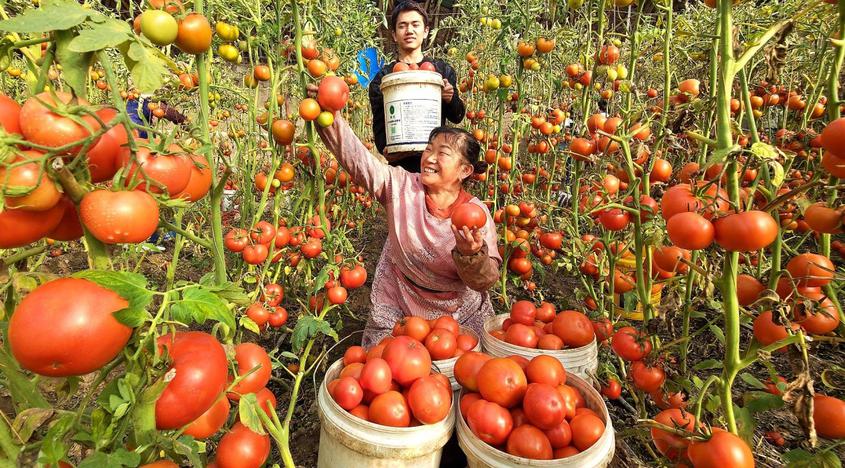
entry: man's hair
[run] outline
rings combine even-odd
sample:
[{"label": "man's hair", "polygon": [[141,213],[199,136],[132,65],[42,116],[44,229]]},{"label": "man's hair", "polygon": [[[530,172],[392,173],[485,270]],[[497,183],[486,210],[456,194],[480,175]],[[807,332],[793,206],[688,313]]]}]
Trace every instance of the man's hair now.
[{"label": "man's hair", "polygon": [[398,0],[391,13],[389,26],[391,31],[395,31],[399,15],[404,12],[413,11],[419,13],[422,17],[424,26],[429,27],[429,20],[428,15],[424,8],[420,4],[413,0]]},{"label": "man's hair", "polygon": [[448,142],[455,145],[467,163],[473,165],[473,173],[482,173],[486,171],[487,167],[486,162],[479,160],[481,149],[480,144],[472,134],[463,129],[455,127],[440,126],[431,131],[428,142],[432,142],[438,135],[444,135]]}]

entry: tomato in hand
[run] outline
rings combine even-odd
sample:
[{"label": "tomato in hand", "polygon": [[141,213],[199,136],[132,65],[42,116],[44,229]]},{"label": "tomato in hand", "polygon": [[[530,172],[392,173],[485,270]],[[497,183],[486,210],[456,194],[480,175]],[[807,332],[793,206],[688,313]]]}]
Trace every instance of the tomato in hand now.
[{"label": "tomato in hand", "polygon": [[346,82],[341,78],[337,76],[325,76],[320,82],[317,93],[317,100],[321,108],[326,111],[332,112],[336,112],[344,108],[349,98],[349,88]]},{"label": "tomato in hand", "polygon": [[460,205],[453,210],[451,217],[451,222],[458,230],[462,230],[464,226],[467,227],[471,230],[483,228],[487,222],[487,215],[484,209],[474,203],[468,202]]}]

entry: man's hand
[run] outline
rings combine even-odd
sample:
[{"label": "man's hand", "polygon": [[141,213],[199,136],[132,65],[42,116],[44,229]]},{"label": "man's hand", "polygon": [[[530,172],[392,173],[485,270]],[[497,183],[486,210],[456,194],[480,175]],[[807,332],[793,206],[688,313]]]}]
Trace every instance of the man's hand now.
[{"label": "man's hand", "polygon": [[447,79],[443,79],[443,86],[441,96],[443,101],[450,104],[454,96],[454,88],[451,84]]},{"label": "man's hand", "polygon": [[312,98],[316,98],[317,96],[318,86],[315,84],[307,84],[306,88],[308,97]]},{"label": "man's hand", "polygon": [[456,239],[456,248],[461,255],[466,256],[470,256],[480,251],[484,243],[484,228],[471,230],[466,225],[459,231],[455,225],[451,225],[452,231]]}]

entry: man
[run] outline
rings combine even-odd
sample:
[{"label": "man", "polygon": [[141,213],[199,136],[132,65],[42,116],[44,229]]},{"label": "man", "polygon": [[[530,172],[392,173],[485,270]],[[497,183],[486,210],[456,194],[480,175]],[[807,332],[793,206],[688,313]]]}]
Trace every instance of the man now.
[{"label": "man", "polygon": [[385,151],[386,141],[384,111],[384,98],[380,88],[384,75],[390,73],[397,62],[419,65],[424,62],[431,62],[443,78],[441,125],[445,125],[446,119],[456,124],[462,121],[465,111],[465,105],[456,92],[456,75],[454,69],[444,61],[433,59],[422,54],[422,45],[429,32],[428,16],[424,9],[412,0],[399,0],[391,13],[390,24],[392,38],[398,47],[397,60],[390,62],[379,71],[369,86],[369,96],[373,119],[373,131],[377,150],[384,155],[390,165],[402,167],[410,172],[419,173],[421,152],[392,154]]}]

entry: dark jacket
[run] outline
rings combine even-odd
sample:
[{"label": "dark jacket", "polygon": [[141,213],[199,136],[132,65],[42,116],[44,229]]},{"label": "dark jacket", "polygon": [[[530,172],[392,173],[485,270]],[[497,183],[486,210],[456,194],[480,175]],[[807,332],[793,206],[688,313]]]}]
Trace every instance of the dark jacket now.
[{"label": "dark jacket", "polygon": [[[384,110],[384,98],[380,88],[383,76],[390,73],[397,61],[392,61],[380,70],[369,85],[369,99],[373,117],[372,124],[376,147],[380,153],[384,155],[384,149],[386,145]],[[454,95],[450,103],[442,102],[441,125],[445,125],[446,119],[456,124],[463,120],[465,112],[464,102],[460,99],[457,87],[456,74],[453,68],[446,61],[432,59],[424,56],[423,62],[432,62],[438,72],[455,88]]]}]

